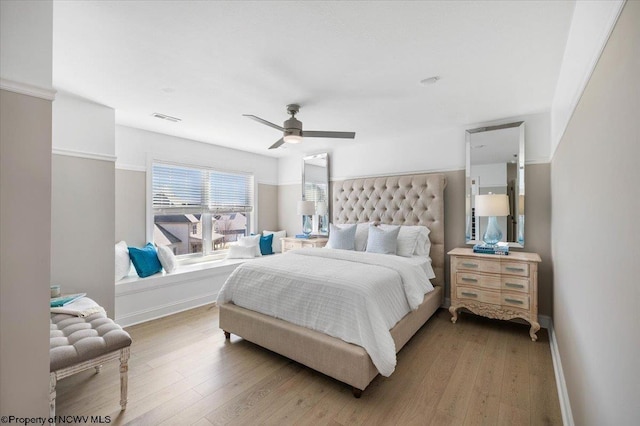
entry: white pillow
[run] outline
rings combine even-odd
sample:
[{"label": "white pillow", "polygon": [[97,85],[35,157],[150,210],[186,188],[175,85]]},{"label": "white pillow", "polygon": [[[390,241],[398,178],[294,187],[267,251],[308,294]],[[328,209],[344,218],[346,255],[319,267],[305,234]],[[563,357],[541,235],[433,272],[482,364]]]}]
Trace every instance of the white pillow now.
[{"label": "white pillow", "polygon": [[256,257],[254,247],[252,246],[230,245],[227,255],[227,259],[251,259]]},{"label": "white pillow", "polygon": [[272,249],[274,253],[281,253],[282,251],[282,247],[281,240],[279,239],[287,237],[286,236],[286,230],[278,231],[269,231],[265,230],[262,235],[266,236],[272,234],[273,234]]},{"label": "white pillow", "polygon": [[177,260],[172,250],[167,246],[156,246],[158,258],[162,266],[167,273],[171,273],[175,271],[177,267]]},{"label": "white pillow", "polygon": [[129,274],[131,263],[127,244],[125,241],[121,241],[115,244],[115,281],[119,281],[125,277]]},{"label": "white pillow", "polygon": [[[397,239],[397,249],[396,254],[405,257],[412,257],[418,248],[418,242],[420,238],[421,230],[420,228],[425,228],[420,226],[408,226],[400,226],[400,230]],[[392,229],[398,226],[385,224],[381,224],[380,227],[385,230]]]},{"label": "white pillow", "polygon": [[357,228],[355,224],[345,224],[345,226],[340,228],[330,223],[329,239],[325,247],[329,248],[347,250],[354,250],[355,246],[355,236]]},{"label": "white pillow", "polygon": [[238,245],[245,247],[254,247],[254,257],[258,257],[262,256],[259,243],[260,243],[260,239],[261,235],[259,233],[258,235],[246,236],[238,239]]},{"label": "white pillow", "polygon": [[390,254],[394,255],[397,254],[397,247],[398,235],[400,230],[400,226],[390,226],[385,229],[371,224],[369,228],[368,238],[366,251],[371,253]]},{"label": "white pillow", "polygon": [[418,240],[414,254],[421,256],[429,256],[430,252],[431,244],[429,236],[431,230],[425,226],[417,226],[420,228],[420,232]]},{"label": "white pillow", "polygon": [[[355,240],[355,251],[364,251],[366,250],[368,235],[368,231],[370,223],[358,223],[356,227]],[[351,224],[335,224],[340,229],[353,225]]]}]

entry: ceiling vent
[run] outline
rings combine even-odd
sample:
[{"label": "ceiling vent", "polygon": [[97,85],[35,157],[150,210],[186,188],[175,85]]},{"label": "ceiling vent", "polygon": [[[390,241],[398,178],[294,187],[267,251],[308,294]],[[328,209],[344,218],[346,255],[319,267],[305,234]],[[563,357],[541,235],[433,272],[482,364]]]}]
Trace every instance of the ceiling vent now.
[{"label": "ceiling vent", "polygon": [[152,116],[156,118],[166,120],[172,122],[178,122],[183,121],[179,118],[174,117],[159,113],[153,113]]}]

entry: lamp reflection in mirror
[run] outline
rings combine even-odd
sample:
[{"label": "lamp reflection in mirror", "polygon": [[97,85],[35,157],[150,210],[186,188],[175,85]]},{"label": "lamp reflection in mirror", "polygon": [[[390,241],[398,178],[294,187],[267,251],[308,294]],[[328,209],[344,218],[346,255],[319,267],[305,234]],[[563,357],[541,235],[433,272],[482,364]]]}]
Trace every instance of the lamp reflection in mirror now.
[{"label": "lamp reflection in mirror", "polygon": [[318,201],[316,204],[316,212],[314,212],[318,215],[319,225],[319,231],[324,234],[328,231],[326,216],[328,212],[327,202],[323,201]]},{"label": "lamp reflection in mirror", "polygon": [[497,216],[509,216],[509,200],[507,194],[494,194],[490,193],[486,195],[475,195],[475,210],[477,216],[484,216],[488,217],[488,222],[487,227],[482,239],[485,246],[494,246],[501,241],[503,235],[497,221]]},{"label": "lamp reflection in mirror", "polygon": [[311,235],[312,229],[312,225],[309,217],[315,213],[315,206],[313,201],[307,201],[301,200],[303,201],[298,201],[297,207],[297,211],[298,215],[303,215],[303,233],[307,236]]}]

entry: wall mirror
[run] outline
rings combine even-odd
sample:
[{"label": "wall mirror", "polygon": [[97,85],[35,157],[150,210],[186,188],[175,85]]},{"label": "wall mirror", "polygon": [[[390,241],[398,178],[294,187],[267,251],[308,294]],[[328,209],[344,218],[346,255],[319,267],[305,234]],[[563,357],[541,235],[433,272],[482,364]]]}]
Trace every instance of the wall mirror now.
[{"label": "wall mirror", "polygon": [[502,125],[466,130],[466,195],[465,206],[466,212],[465,235],[467,244],[475,244],[482,241],[482,237],[487,225],[488,217],[477,217],[475,209],[475,195],[491,194],[508,194],[509,206],[509,216],[498,217],[498,224],[503,234],[502,241],[508,242],[510,247],[524,247],[525,199],[525,149],[524,122],[521,121]]},{"label": "wall mirror", "polygon": [[313,201],[315,204],[315,212],[312,223],[312,234],[317,235],[328,235],[329,221],[329,174],[328,153],[321,153],[303,157],[302,172],[302,199],[308,201]]}]

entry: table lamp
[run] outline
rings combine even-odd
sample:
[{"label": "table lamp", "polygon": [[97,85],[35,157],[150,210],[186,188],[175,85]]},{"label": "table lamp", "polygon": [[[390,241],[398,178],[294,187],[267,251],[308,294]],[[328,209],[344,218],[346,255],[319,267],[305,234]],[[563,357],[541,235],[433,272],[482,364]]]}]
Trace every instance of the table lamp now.
[{"label": "table lamp", "polygon": [[303,215],[303,233],[307,236],[311,235],[312,230],[312,226],[308,216],[315,214],[315,203],[312,201],[307,201],[303,200],[298,202],[297,207],[297,211],[298,215]]},{"label": "table lamp", "polygon": [[325,233],[327,232],[327,226],[325,218],[326,214],[327,216],[328,210],[327,203],[324,201],[318,201],[316,204],[316,213],[319,217],[320,224],[319,228],[320,232]]},{"label": "table lamp", "polygon": [[484,216],[488,217],[488,222],[487,227],[482,239],[485,246],[493,247],[502,239],[502,233],[497,222],[497,216],[509,216],[509,200],[507,194],[494,194],[490,193],[486,195],[476,195],[475,200],[475,212],[477,216]]}]

